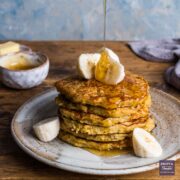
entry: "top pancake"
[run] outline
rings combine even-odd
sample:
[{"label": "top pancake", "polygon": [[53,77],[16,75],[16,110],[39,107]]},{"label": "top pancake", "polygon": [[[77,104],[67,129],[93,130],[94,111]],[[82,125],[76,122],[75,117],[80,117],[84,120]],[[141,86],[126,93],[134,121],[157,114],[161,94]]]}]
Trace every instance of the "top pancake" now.
[{"label": "top pancake", "polygon": [[69,77],[65,79],[58,81],[55,85],[58,91],[68,99],[70,99],[72,102],[77,103],[86,104],[94,106],[99,106],[108,109],[112,109],[120,107],[136,106],[143,101],[148,94],[148,91],[149,87],[147,81],[142,77],[138,75],[133,74],[129,72],[126,72],[126,75],[123,81],[116,85],[108,85],[95,80],[95,79],[88,80],[84,80],[80,79],[77,77]]}]

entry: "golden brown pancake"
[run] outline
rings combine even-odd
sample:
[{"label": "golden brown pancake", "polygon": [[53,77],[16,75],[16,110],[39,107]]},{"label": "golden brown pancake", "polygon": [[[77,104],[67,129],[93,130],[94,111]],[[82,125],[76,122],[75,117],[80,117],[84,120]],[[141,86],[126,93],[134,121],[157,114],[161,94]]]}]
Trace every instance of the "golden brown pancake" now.
[{"label": "golden brown pancake", "polygon": [[144,78],[138,75],[133,74],[129,72],[126,72],[126,75],[123,81],[116,85],[108,85],[100,82],[94,79],[88,80],[84,80],[80,79],[77,77],[69,77],[65,79],[62,79],[55,84],[56,87],[59,92],[68,99],[75,103],[80,103],[85,105],[89,105],[102,107],[106,109],[113,109],[121,107],[133,107],[143,103],[148,95],[149,90],[148,92],[149,87],[147,82],[144,79]]},{"label": "golden brown pancake", "polygon": [[84,124],[94,125],[107,127],[112,126],[119,123],[122,123],[130,121],[132,122],[136,120],[137,119],[144,117],[147,117],[149,113],[148,111],[141,109],[141,111],[138,111],[134,114],[128,114],[117,118],[105,117],[93,114],[81,112],[73,110],[67,109],[62,107],[58,109],[60,110],[59,111],[60,117],[64,117],[68,119],[74,120]]},{"label": "golden brown pancake", "polygon": [[[71,134],[77,137],[78,137],[89,140],[97,141],[102,142],[119,141],[132,136],[132,132],[128,133],[120,133],[108,134],[104,134],[90,135],[78,132],[77,134],[76,132],[71,130],[71,128],[70,128],[63,123],[61,125],[61,130],[62,130]],[[144,128],[146,130],[149,132],[153,130],[154,126],[154,122],[152,121],[148,123],[147,123]]]},{"label": "golden brown pancake", "polygon": [[64,141],[72,145],[79,147],[85,148],[89,148],[98,150],[102,151],[103,150],[120,149],[125,149],[123,148],[131,147],[132,145],[132,143],[130,139],[125,139],[120,141],[110,142],[100,142],[92,141],[77,137],[72,135],[72,134],[65,132],[61,130],[59,134],[59,138]]},{"label": "golden brown pancake", "polygon": [[121,133],[117,134],[116,133],[112,134],[98,135],[90,135],[79,133],[77,133],[73,131],[71,131],[71,129],[67,127],[63,124],[62,125],[61,130],[62,130],[71,134],[77,137],[83,138],[84,139],[91,140],[95,141],[104,142],[119,141],[132,136],[132,133],[127,134],[123,133],[119,134]]},{"label": "golden brown pancake", "polygon": [[154,126],[154,120],[150,118],[141,118],[137,120],[130,124],[127,124],[127,122],[114,125],[114,126],[107,127],[95,126],[78,123],[77,121],[70,120],[66,118],[62,118],[64,119],[61,119],[61,126],[64,126],[74,132],[84,134],[92,135],[96,135],[120,133],[129,133],[133,131],[133,129],[138,127],[140,128],[144,128],[148,125],[149,126]]},{"label": "golden brown pancake", "polygon": [[147,96],[146,99],[145,104],[140,104],[135,107],[125,107],[113,109],[106,109],[101,107],[88,105],[84,105],[79,103],[73,103],[71,102],[59,95],[56,99],[56,104],[61,107],[68,109],[84,112],[86,113],[99,115],[105,117],[123,118],[125,116],[132,116],[135,118],[148,113],[150,104],[151,104],[151,100],[150,96]]}]

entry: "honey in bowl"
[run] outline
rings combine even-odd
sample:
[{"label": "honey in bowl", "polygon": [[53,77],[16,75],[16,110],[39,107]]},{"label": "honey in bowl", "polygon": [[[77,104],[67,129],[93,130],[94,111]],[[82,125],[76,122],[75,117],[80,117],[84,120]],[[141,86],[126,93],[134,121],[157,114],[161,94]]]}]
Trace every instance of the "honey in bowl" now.
[{"label": "honey in bowl", "polygon": [[40,65],[40,63],[36,60],[34,59],[37,57],[33,57],[27,54],[22,53],[18,53],[20,54],[10,55],[5,57],[4,60],[1,60],[0,65],[1,66],[9,70],[28,70],[36,67]]}]

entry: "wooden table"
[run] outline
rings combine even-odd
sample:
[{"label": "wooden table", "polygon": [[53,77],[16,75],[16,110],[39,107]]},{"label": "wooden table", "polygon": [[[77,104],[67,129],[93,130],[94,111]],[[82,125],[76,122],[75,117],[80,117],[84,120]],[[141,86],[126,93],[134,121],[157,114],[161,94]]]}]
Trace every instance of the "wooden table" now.
[{"label": "wooden table", "polygon": [[[31,47],[35,51],[40,51],[47,55],[50,59],[51,66],[50,67],[50,71],[48,76],[44,83],[37,87],[30,90],[14,90],[6,87],[0,83],[0,179],[23,179],[35,179],[33,180],[42,179],[116,179],[159,179],[163,178],[159,174],[159,169],[143,173],[123,176],[95,176],[79,174],[66,171],[54,168],[37,161],[22,151],[16,144],[11,135],[10,124],[14,114],[19,107],[27,100],[31,97],[39,93],[52,87],[55,81],[67,75],[75,73],[77,57],[84,52],[95,52],[102,47],[103,42],[64,42],[60,41],[46,42],[31,42],[23,41],[22,43]],[[124,64],[126,69],[144,76],[149,81],[150,85],[154,86],[175,96],[180,99],[180,93],[165,83],[163,79],[163,74],[166,68],[172,64],[162,63],[155,63],[144,61],[133,54],[123,42],[107,42],[106,46],[114,50],[121,58],[122,63]],[[176,176],[168,177],[166,179],[180,179],[180,159],[176,163]]]}]

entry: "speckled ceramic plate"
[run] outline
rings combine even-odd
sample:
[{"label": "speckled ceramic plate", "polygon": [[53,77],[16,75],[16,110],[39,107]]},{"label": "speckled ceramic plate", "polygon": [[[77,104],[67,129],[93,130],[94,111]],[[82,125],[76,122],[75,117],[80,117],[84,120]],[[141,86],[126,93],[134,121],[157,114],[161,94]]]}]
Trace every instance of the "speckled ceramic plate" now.
[{"label": "speckled ceramic plate", "polygon": [[180,156],[179,149],[180,151],[180,104],[178,100],[167,94],[159,90],[151,88],[151,93],[153,102],[151,112],[154,116],[156,120],[157,126],[153,132],[161,144],[164,151],[161,157],[155,158],[141,158],[137,157],[132,154],[128,154],[112,157],[100,157],[80,148],[74,147],[57,139],[49,143],[44,143],[37,140],[32,132],[32,125],[40,120],[57,115],[57,108],[54,102],[54,99],[57,95],[56,90],[49,90],[27,101],[16,113],[12,121],[11,130],[12,128],[12,133],[16,141],[23,150],[38,160],[55,167],[71,171],[88,174],[108,175],[136,173],[158,168],[159,164],[159,160],[166,159],[170,159],[177,160]]}]

